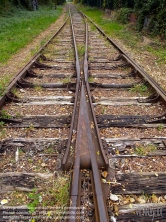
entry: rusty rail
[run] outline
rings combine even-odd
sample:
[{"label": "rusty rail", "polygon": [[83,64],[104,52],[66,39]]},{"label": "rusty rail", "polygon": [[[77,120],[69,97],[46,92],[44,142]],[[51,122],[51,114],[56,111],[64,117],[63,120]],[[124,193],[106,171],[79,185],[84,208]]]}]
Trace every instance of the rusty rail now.
[{"label": "rusty rail", "polygon": [[[77,134],[75,148],[75,159],[73,169],[73,178],[71,187],[70,198],[70,217],[69,222],[73,221],[77,221],[77,210],[80,206],[80,188],[79,184],[80,176],[80,169],[92,169],[93,174],[92,172],[93,178],[92,180],[94,191],[95,217],[97,222],[105,221],[109,221],[108,218],[106,203],[102,189],[101,180],[101,176],[99,172],[99,168],[97,167],[104,168],[108,168],[108,161],[104,153],[101,140],[99,135],[99,131],[97,125],[97,123],[93,108],[90,92],[88,80],[88,65],[87,61],[88,45],[88,27],[86,24],[86,47],[84,61],[84,81],[80,81],[81,85],[81,91],[79,95],[80,98],[78,120],[77,130]],[[98,151],[101,155],[96,156]],[[69,153],[69,145],[68,147],[68,155]],[[67,159],[65,156],[65,162]],[[72,133],[72,126],[71,131]]]}]

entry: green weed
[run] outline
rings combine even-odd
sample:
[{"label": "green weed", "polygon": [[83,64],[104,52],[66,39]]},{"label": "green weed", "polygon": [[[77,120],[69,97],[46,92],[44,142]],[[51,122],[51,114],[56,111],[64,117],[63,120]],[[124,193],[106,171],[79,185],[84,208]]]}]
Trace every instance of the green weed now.
[{"label": "green weed", "polygon": [[11,117],[12,116],[8,114],[6,110],[2,109],[0,113],[0,117],[6,119],[10,119]]},{"label": "green weed", "polygon": [[[2,78],[0,78],[0,96],[3,96],[4,94],[5,87],[7,86],[10,81],[10,76],[6,76]],[[1,53],[0,52],[0,54],[1,54]]]},{"label": "green weed", "polygon": [[67,77],[63,79],[62,82],[64,84],[66,84],[70,82],[71,81],[70,77]]},{"label": "green weed", "polygon": [[11,92],[16,96],[18,96],[18,92],[16,87],[15,87],[13,88],[12,88]]},{"label": "green weed", "polygon": [[2,121],[0,121],[0,128],[1,130],[4,126],[6,124]]},{"label": "green weed", "polygon": [[1,140],[5,138],[6,136],[6,128],[4,127],[5,123],[2,121],[0,121],[0,138]]},{"label": "green weed", "polygon": [[85,46],[84,45],[79,45],[77,48],[79,58],[80,57],[84,56],[85,52]]},{"label": "green weed", "polygon": [[30,132],[34,130],[35,128],[33,124],[29,124],[31,125],[25,129],[26,132]]},{"label": "green weed", "polygon": [[158,126],[158,130],[161,131],[163,129],[163,125],[161,124]]},{"label": "green weed", "polygon": [[34,90],[37,92],[40,92],[44,89],[40,86],[34,86]]},{"label": "green weed", "polygon": [[33,213],[38,205],[39,205],[41,198],[40,194],[37,192],[37,189],[33,189],[33,191],[27,195],[28,197],[31,201],[27,206],[29,210],[30,213]]},{"label": "green weed", "polygon": [[90,83],[94,82],[94,78],[91,76],[89,76],[88,81]]},{"label": "green weed", "polygon": [[140,145],[135,148],[135,153],[138,155],[143,156],[147,155],[151,152],[155,151],[157,148],[154,144],[150,144],[148,145]]},{"label": "green weed", "polygon": [[136,84],[135,86],[128,90],[131,92],[136,92],[141,94],[141,95],[148,91],[148,87],[146,85],[142,84]]}]

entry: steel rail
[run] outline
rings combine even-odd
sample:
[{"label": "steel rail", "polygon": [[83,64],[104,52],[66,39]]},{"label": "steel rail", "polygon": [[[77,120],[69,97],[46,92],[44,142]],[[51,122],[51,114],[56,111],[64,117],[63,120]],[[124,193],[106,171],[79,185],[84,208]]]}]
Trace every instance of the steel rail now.
[{"label": "steel rail", "polygon": [[62,165],[64,170],[71,168],[71,164],[69,167],[69,162],[70,160],[68,159],[70,154],[70,147],[74,145],[71,143],[73,132],[74,127],[77,127],[73,125],[75,124],[73,123],[77,122],[75,118],[76,118],[76,110],[78,106],[79,101],[78,100],[79,85],[80,81],[80,67],[77,48],[76,42],[74,29],[73,24],[70,8],[69,6],[69,17],[70,17],[72,33],[74,46],[75,54],[76,70],[77,80],[76,84],[75,99],[73,113],[72,117],[70,130],[69,134],[69,138],[67,147],[63,160]]},{"label": "steel rail", "polygon": [[89,75],[88,74],[88,26],[86,22],[86,46],[84,60],[84,75],[85,83],[88,95],[88,96],[90,103],[90,111],[91,111],[94,123],[97,136],[97,138],[100,148],[101,153],[104,161],[104,165],[101,167],[105,168],[108,168],[108,160],[104,152],[103,146],[102,143],[100,136],[100,135],[97,122],[96,116],[93,108],[93,104],[91,96],[89,83],[88,80]]},{"label": "steel rail", "polygon": [[145,78],[148,82],[155,90],[160,96],[163,102],[166,104],[166,94],[165,90],[161,88],[157,82],[142,69],[133,59],[131,59],[129,55],[123,50],[119,47],[117,43],[108,36],[100,27],[96,24],[86,15],[82,12],[81,12],[83,15],[85,17],[96,27],[103,36],[105,36],[108,41],[122,54],[121,56],[134,68],[135,68],[136,71],[141,74],[141,76]]},{"label": "steel rail", "polygon": [[53,38],[59,34],[59,33],[63,28],[66,24],[69,18],[69,16],[68,16],[64,23],[62,25],[52,37],[41,47],[31,59],[17,74],[11,81],[8,86],[3,93],[3,95],[4,96],[0,97],[0,105],[1,107],[3,103],[4,103],[6,99],[6,95],[11,89],[12,88],[16,85],[18,80],[23,77],[27,74],[27,70],[31,68],[35,62],[36,61],[38,60],[41,55],[42,50],[50,43]]},{"label": "steel rail", "polygon": [[[108,161],[104,153],[102,145],[99,134],[99,131],[97,131],[97,122],[93,121],[96,120],[92,106],[92,104],[88,82],[88,76],[87,72],[88,68],[87,64],[88,34],[88,28],[86,24],[86,51],[84,59],[84,82],[79,79],[78,86],[78,88],[81,83],[81,87],[79,95],[77,93],[77,99],[79,102],[75,100],[75,104],[77,104],[77,110],[78,116],[77,120],[74,113],[73,117],[77,123],[77,134],[75,148],[75,159],[73,169],[73,175],[70,193],[70,206],[69,211],[67,215],[69,222],[77,221],[78,214],[78,210],[81,205],[80,194],[81,190],[80,179],[80,170],[87,168],[92,169],[93,180],[92,181],[94,190],[95,218],[96,222],[109,221],[107,212],[106,203],[102,189],[101,180],[101,176],[99,171],[98,166],[105,168],[108,166]],[[71,134],[68,141],[69,141],[68,150],[65,155],[65,159],[64,164],[68,162],[68,156],[70,152],[69,150],[71,145],[70,141],[72,140]],[[96,146],[96,139],[97,141],[97,147],[100,147],[100,160],[102,156],[102,161],[98,162],[97,157],[95,146]],[[94,124],[96,138],[94,139],[91,127],[92,121]],[[73,39],[75,39],[74,34],[74,28],[73,31]],[[72,134],[73,125],[71,129],[70,128]],[[90,164],[89,161],[88,156],[90,156]],[[70,18],[72,22],[72,17],[70,17]],[[76,50],[76,43],[75,48]],[[87,159],[86,161],[85,156]]]},{"label": "steel rail", "polygon": [[69,13],[71,24],[72,33],[74,46],[75,51],[76,71],[77,78],[75,95],[75,99],[73,113],[71,123],[67,147],[63,160],[62,165],[64,170],[66,170],[72,167],[72,165],[68,163],[73,162],[71,161],[70,160],[70,150],[71,146],[75,146],[75,158],[73,169],[72,178],[72,180],[70,192],[70,200],[68,213],[69,214],[65,216],[69,219],[65,220],[70,222],[77,220],[76,218],[78,214],[77,215],[78,208],[77,210],[79,196],[80,192],[79,188],[80,172],[80,154],[79,149],[76,148],[79,144],[78,145],[76,140],[76,144],[73,144],[72,142],[73,130],[77,131],[77,124],[79,117],[78,118],[78,113],[80,101],[80,67],[76,42],[74,28],[71,13],[70,6],[69,8]]},{"label": "steel rail", "polygon": [[[93,175],[94,185],[95,189],[95,193],[97,201],[97,208],[99,209],[96,209],[98,213],[98,217],[100,222],[105,222],[109,221],[105,198],[103,193],[101,181],[101,176],[98,169],[99,165],[97,161],[94,142],[92,136],[90,138],[90,133],[88,133],[89,139],[90,142],[91,140],[90,152],[91,160],[91,164]],[[84,59],[84,76],[85,84],[88,96],[90,109],[89,112],[91,112],[94,124],[94,128],[96,129],[97,138],[95,139],[98,140],[100,148],[101,156],[103,157],[104,161],[104,166],[101,167],[106,168],[108,167],[108,160],[105,155],[101,140],[98,128],[97,122],[94,111],[91,97],[89,84],[88,79],[88,26],[86,23],[86,47]]]}]

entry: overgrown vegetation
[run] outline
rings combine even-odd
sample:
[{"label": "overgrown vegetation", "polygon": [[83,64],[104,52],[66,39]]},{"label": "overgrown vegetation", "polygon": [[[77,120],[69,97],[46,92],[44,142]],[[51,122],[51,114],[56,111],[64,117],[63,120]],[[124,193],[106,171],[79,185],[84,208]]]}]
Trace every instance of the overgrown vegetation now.
[{"label": "overgrown vegetation", "polygon": [[14,191],[10,193],[9,193],[8,197],[10,206],[16,206],[23,205],[21,204],[27,205],[28,208],[30,213],[34,213],[38,206],[39,207],[54,207],[55,210],[58,206],[61,211],[62,211],[64,207],[67,207],[69,199],[70,176],[70,172],[69,174],[59,175],[58,175],[56,179],[49,179],[46,181],[42,181],[40,184],[40,189],[35,188],[28,192],[18,191]]},{"label": "overgrown vegetation", "polygon": [[27,10],[37,10],[41,7],[39,6],[47,5],[51,7],[55,6],[54,7],[55,10],[57,5],[61,5],[66,1],[64,0],[1,0],[0,9],[0,15],[5,15],[7,13],[12,13],[15,7],[19,8],[23,8]]},{"label": "overgrown vegetation", "polygon": [[150,33],[154,35],[159,35],[164,39],[166,39],[166,1],[164,0],[96,0],[76,0],[73,2],[78,3],[85,4],[89,6],[102,8],[103,9],[108,9],[117,11],[118,17],[120,22],[125,23],[129,22],[129,15],[133,12],[134,12],[137,18],[137,22],[136,26],[139,31],[143,30]]},{"label": "overgrown vegetation", "polygon": [[[89,17],[104,30],[105,33],[113,38],[121,39],[123,43],[128,46],[134,48],[132,49],[140,51],[140,47],[142,51],[148,51],[156,56],[156,62],[159,63],[164,63],[165,65],[166,57],[165,43],[161,41],[161,39],[157,37],[158,38],[152,38],[152,43],[154,44],[143,44],[143,42],[142,33],[137,31],[135,25],[127,24],[122,24],[118,21],[120,21],[124,20],[125,22],[123,23],[126,23],[127,19],[127,17],[125,14],[125,10],[121,9],[119,10],[123,12],[122,14],[117,12],[110,12],[109,16],[106,16],[106,13],[102,10],[99,9],[95,7],[84,6],[79,4],[79,8]],[[130,10],[126,10],[126,13],[128,13],[133,9],[128,9]]]},{"label": "overgrown vegetation", "polygon": [[4,62],[6,61],[14,54],[28,43],[34,38],[41,32],[47,28],[51,23],[55,22],[55,21],[62,11],[62,7],[58,7],[57,11],[48,7],[42,7],[40,10],[31,12],[23,9],[15,9],[12,14],[5,17],[1,17],[0,22],[0,28],[1,26],[0,35],[0,40],[1,38],[0,45],[1,50],[0,57],[0,62]]}]

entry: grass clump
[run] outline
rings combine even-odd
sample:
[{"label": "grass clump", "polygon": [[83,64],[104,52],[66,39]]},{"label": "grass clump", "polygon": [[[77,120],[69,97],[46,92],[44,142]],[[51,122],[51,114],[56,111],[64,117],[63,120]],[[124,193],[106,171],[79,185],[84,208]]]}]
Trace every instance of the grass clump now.
[{"label": "grass clump", "polygon": [[11,118],[11,115],[8,114],[6,110],[2,109],[0,112],[0,118],[9,119]]},{"label": "grass clump", "polygon": [[62,82],[64,84],[70,83],[71,80],[70,77],[67,77],[63,79]]},{"label": "grass clump", "polygon": [[93,83],[94,82],[94,78],[91,76],[89,76],[88,81],[89,83]]},{"label": "grass clump", "polygon": [[4,129],[3,128],[5,124],[3,121],[0,121],[0,129]]},{"label": "grass clump", "polygon": [[136,154],[140,156],[145,156],[149,154],[149,153],[154,151],[158,148],[153,144],[150,144],[146,145],[140,145],[136,146],[135,151]]},{"label": "grass clump", "polygon": [[136,84],[135,86],[128,90],[131,92],[136,92],[141,94],[142,95],[148,91],[148,87],[146,85],[142,84]]},{"label": "grass clump", "polygon": [[162,131],[164,127],[163,126],[161,123],[158,127],[158,131]]},{"label": "grass clump", "polygon": [[79,58],[80,57],[84,56],[85,52],[85,46],[83,45],[78,45],[77,49],[78,53]]}]

